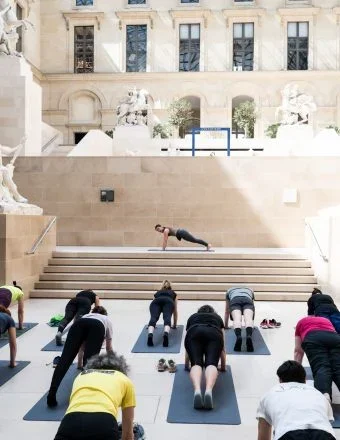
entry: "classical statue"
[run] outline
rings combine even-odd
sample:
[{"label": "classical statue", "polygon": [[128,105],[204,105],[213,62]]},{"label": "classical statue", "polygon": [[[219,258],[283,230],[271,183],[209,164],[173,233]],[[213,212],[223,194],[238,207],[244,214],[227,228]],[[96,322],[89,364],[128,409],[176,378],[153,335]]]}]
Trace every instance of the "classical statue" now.
[{"label": "classical statue", "polygon": [[147,125],[148,119],[148,114],[150,107],[147,101],[148,93],[145,89],[137,90],[135,87],[133,90],[129,90],[127,97],[123,98],[120,102],[117,108],[117,125]]},{"label": "classical statue", "polygon": [[[14,166],[15,161],[21,152],[26,142],[26,137],[24,137],[19,144],[19,145],[13,148],[6,146],[0,144],[0,213],[27,214],[42,214],[42,209],[34,205],[29,205],[28,200],[19,193],[16,185],[13,180]],[[13,157],[9,163],[5,166],[3,165],[2,158],[4,156],[11,156],[13,153]]]},{"label": "classical statue", "polygon": [[[26,19],[20,20],[19,21],[17,17],[13,7],[11,5],[9,0],[0,0],[0,53],[5,53],[6,55],[10,55],[21,56],[18,52],[11,49],[8,36],[16,33],[16,28],[23,26],[26,31],[28,23],[34,29],[34,25]],[[5,51],[2,47],[5,46]]]},{"label": "classical statue", "polygon": [[[287,84],[281,93],[282,95],[282,105],[276,109],[276,120],[283,125],[300,125],[308,122],[308,118],[309,114],[316,111],[317,109],[316,105],[312,96],[304,93],[300,92],[297,84]],[[281,120],[279,120],[279,115],[281,112]]]}]

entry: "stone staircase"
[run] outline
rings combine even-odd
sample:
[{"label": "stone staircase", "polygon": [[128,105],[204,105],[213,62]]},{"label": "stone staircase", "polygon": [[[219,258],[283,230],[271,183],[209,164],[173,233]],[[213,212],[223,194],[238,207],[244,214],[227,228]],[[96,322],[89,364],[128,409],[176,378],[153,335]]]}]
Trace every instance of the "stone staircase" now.
[{"label": "stone staircase", "polygon": [[257,300],[280,301],[305,301],[317,283],[310,264],[301,254],[268,250],[260,250],[245,252],[229,252],[217,250],[213,252],[182,250],[163,252],[159,251],[151,252],[146,249],[126,251],[122,248],[108,251],[104,248],[96,248],[96,252],[89,250],[69,250],[56,250],[53,255],[31,294],[31,298],[71,298],[80,290],[90,288],[97,292],[101,298],[112,299],[151,299],[163,280],[169,279],[181,299],[194,300],[224,300],[226,289],[236,285],[246,285],[254,289]]}]

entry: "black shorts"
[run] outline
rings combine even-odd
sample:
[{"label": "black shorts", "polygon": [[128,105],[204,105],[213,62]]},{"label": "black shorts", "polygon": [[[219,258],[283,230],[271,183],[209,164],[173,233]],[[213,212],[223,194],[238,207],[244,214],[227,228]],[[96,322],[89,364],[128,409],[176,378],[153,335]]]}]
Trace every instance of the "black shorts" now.
[{"label": "black shorts", "polygon": [[217,366],[223,350],[223,338],[222,329],[220,330],[215,327],[204,325],[198,325],[188,329],[185,340],[185,348],[188,354],[190,360],[191,366],[198,365],[202,367],[212,365]]},{"label": "black shorts", "polygon": [[249,309],[255,312],[255,309],[253,301],[249,298],[239,296],[232,299],[229,304],[230,311],[230,315],[233,311],[237,310],[241,310],[242,315],[245,309]]},{"label": "black shorts", "polygon": [[296,430],[287,432],[287,433],[279,438],[279,440],[335,440],[335,437],[326,431],[314,429],[306,429],[302,430]]}]

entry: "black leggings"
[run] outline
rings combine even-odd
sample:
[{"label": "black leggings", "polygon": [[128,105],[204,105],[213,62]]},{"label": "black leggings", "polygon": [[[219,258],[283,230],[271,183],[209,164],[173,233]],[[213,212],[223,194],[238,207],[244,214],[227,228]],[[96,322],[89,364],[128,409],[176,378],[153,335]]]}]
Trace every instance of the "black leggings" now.
[{"label": "black leggings", "polygon": [[161,313],[163,313],[164,326],[171,326],[171,319],[174,309],[174,303],[172,299],[164,297],[160,297],[153,300],[150,305],[150,311],[151,317],[148,325],[154,327],[158,321]]},{"label": "black leggings", "polygon": [[199,239],[196,238],[187,231],[183,229],[178,229],[176,234],[176,238],[179,240],[183,239],[184,240],[189,242],[194,243],[200,244],[206,247],[208,246],[208,243],[203,240]]},{"label": "black leggings", "polygon": [[314,429],[305,429],[303,430],[296,430],[287,432],[286,434],[282,436],[279,440],[335,440],[335,437],[329,433],[325,431]]},{"label": "black leggings", "polygon": [[91,312],[91,303],[89,299],[84,297],[77,297],[70,300],[67,304],[65,310],[65,315],[63,319],[59,324],[58,328],[58,332],[62,333],[70,322],[74,319],[76,320],[87,314]]},{"label": "black leggings", "polygon": [[96,413],[86,412],[73,412],[64,416],[62,420],[54,440],[119,440],[118,423],[112,414],[101,412]]},{"label": "black leggings", "polygon": [[212,365],[217,366],[223,350],[223,338],[222,331],[214,327],[203,325],[197,325],[188,330],[185,340],[185,348],[188,354],[190,360],[191,366],[198,365],[202,367]]},{"label": "black leggings", "polygon": [[102,322],[94,318],[82,318],[75,322],[71,327],[68,333],[59,363],[55,369],[52,379],[50,391],[55,394],[61,382],[76,356],[83,343],[85,344],[83,362],[84,367],[88,359],[92,356],[100,353],[100,352],[105,335],[105,328]]},{"label": "black leggings", "polygon": [[340,391],[340,335],[334,332],[324,331],[313,331],[308,333],[303,342],[302,346],[308,358],[312,371],[314,379],[314,386],[322,393],[328,393],[331,397],[332,385],[333,380]]}]

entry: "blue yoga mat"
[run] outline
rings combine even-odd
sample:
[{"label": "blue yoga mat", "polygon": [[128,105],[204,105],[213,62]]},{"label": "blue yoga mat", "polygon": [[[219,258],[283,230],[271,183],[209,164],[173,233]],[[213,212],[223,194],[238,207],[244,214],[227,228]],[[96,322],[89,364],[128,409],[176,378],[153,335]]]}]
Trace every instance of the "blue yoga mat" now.
[{"label": "blue yoga mat", "polygon": [[220,373],[213,391],[214,410],[197,410],[193,408],[193,389],[188,372],[184,370],[184,365],[178,365],[174,381],[169,409],[167,418],[167,422],[171,423],[190,424],[208,424],[231,425],[239,425],[241,422],[235,390],[230,366],[227,366],[226,372]]},{"label": "blue yoga mat", "polygon": [[[37,323],[24,323],[24,329],[22,330],[16,330],[16,334],[17,338],[24,334],[39,324]],[[0,349],[9,343],[8,333],[6,332],[5,334],[1,335],[0,340]]]},{"label": "blue yoga mat", "polygon": [[17,361],[17,365],[15,368],[11,368],[7,365],[9,365],[9,360],[0,360],[0,386],[2,386],[3,385],[17,374],[23,370],[26,366],[30,364],[30,362],[28,361]]},{"label": "blue yoga mat", "polygon": [[143,327],[143,329],[137,340],[137,341],[132,349],[132,353],[179,353],[181,348],[181,344],[183,332],[184,328],[183,325],[178,325],[176,329],[171,329],[169,335],[169,347],[162,347],[164,327],[162,326],[156,327],[155,329],[153,338],[154,346],[152,347],[147,346],[147,338],[148,334],[147,327]]},{"label": "blue yoga mat", "polygon": [[160,248],[150,249],[148,249],[148,251],[153,252],[194,252],[214,252],[216,251],[212,249],[208,251],[203,247],[201,248],[179,248],[175,247],[177,248],[169,248],[164,251]]},{"label": "blue yoga mat", "polygon": [[226,346],[226,350],[227,354],[240,355],[269,355],[271,354],[263,338],[259,329],[256,326],[253,331],[253,338],[254,352],[247,352],[245,343],[246,339],[246,331],[243,327],[242,332],[243,343],[241,352],[235,352],[234,347],[236,340],[236,336],[234,330],[230,329],[226,330],[225,336]]},{"label": "blue yoga mat", "polygon": [[[334,428],[340,428],[340,404],[332,404],[333,414],[334,418],[334,422],[332,422],[333,429]],[[313,380],[313,375],[310,367],[305,367],[306,375],[306,379],[309,380]]]},{"label": "blue yoga mat", "polygon": [[62,346],[57,346],[54,338],[52,341],[51,341],[42,348],[41,351],[56,352],[62,352],[63,348],[63,344]]},{"label": "blue yoga mat", "polygon": [[[73,364],[68,371],[63,380],[58,390],[57,395],[58,406],[54,408],[48,408],[46,401],[47,393],[42,397],[24,417],[23,419],[27,421],[61,421],[67,409],[72,388],[75,377],[81,372],[76,368],[76,364]],[[52,378],[53,369],[51,372],[51,376]]]}]

